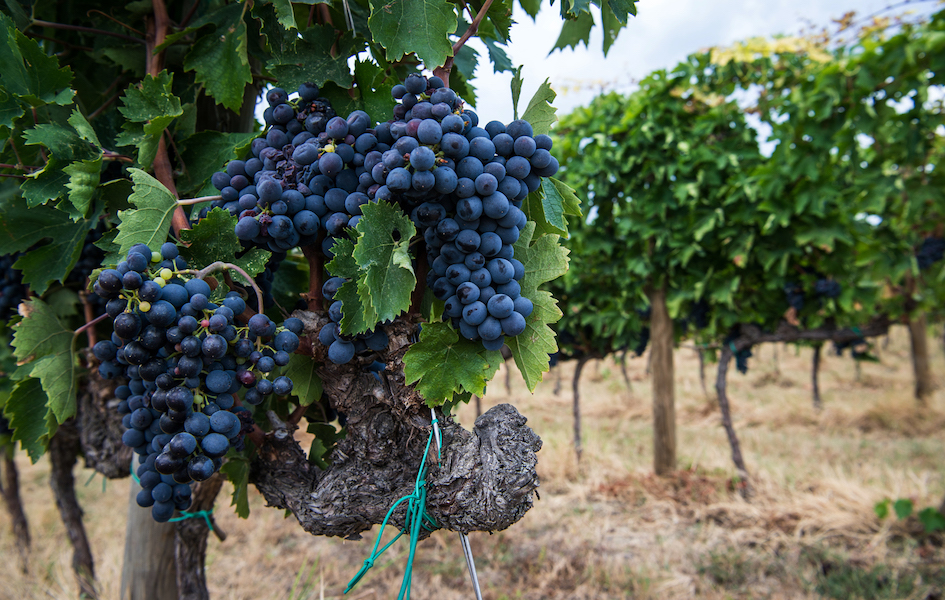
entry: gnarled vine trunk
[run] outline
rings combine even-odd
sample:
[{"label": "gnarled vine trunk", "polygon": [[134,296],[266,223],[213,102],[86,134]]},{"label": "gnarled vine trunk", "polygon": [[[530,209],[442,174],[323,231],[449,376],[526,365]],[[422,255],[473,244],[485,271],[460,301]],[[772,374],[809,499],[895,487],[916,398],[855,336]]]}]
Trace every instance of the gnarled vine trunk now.
[{"label": "gnarled vine trunk", "polygon": [[18,471],[14,460],[12,444],[9,448],[0,447],[0,457],[2,457],[2,478],[0,478],[0,490],[12,522],[12,526],[18,553],[19,567],[22,572],[28,573],[28,559],[31,540],[29,531],[28,522],[24,511],[19,489],[19,482]]},{"label": "gnarled vine trunk", "polygon": [[719,358],[716,385],[717,394],[723,425],[729,442],[733,460],[740,480],[739,485],[739,491],[744,498],[750,498],[752,494],[752,489],[747,469],[741,451],[740,444],[733,426],[730,407],[727,394],[727,370],[733,355],[730,348],[723,345]]},{"label": "gnarled vine trunk", "polygon": [[[330,468],[323,470],[309,463],[304,451],[292,435],[292,424],[282,424],[270,413],[275,429],[267,434],[251,466],[250,479],[271,506],[290,510],[305,530],[313,534],[359,539],[360,533],[383,521],[393,502],[413,492],[418,470],[425,459],[428,465],[426,510],[441,528],[460,532],[502,530],[519,520],[532,505],[538,479],[535,468],[541,441],[525,424],[526,420],[509,404],[500,404],[477,418],[471,433],[447,417],[439,416],[443,442],[441,460],[432,449],[427,457],[423,456],[430,430],[430,410],[416,391],[405,384],[402,359],[417,324],[399,320],[388,327],[389,349],[377,358],[389,366],[379,380],[363,372],[358,364],[334,365],[325,360],[319,374],[332,407],[347,415],[346,436],[332,452]],[[312,312],[295,312],[304,321],[306,333],[317,332],[328,318]],[[406,506],[395,511],[390,524],[402,529]],[[324,349],[317,345],[310,350],[319,358]]]},{"label": "gnarled vine trunk", "polygon": [[821,359],[822,344],[815,344],[813,347],[812,370],[812,384],[813,406],[816,410],[820,410],[823,408],[819,385],[819,371]]},{"label": "gnarled vine trunk", "polygon": [[79,589],[79,597],[96,598],[97,594],[94,584],[94,564],[91,550],[82,519],[83,513],[75,495],[73,471],[80,449],[80,436],[74,420],[68,420],[60,426],[50,442],[48,451],[51,465],[50,485],[69,540],[73,547],[73,558],[72,565]]},{"label": "gnarled vine trunk", "polygon": [[578,361],[574,372],[572,384],[573,400],[573,432],[574,444],[577,460],[581,460],[583,450],[582,446],[581,423],[580,398],[579,390],[580,384],[580,377],[584,366],[589,359],[587,356],[582,356]]}]

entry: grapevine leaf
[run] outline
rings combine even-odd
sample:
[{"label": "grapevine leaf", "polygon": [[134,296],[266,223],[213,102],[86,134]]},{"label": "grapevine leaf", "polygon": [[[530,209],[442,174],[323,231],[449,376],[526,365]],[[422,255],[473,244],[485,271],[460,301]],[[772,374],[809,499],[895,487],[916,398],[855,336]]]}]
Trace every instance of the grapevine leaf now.
[{"label": "grapevine leaf", "polygon": [[137,243],[143,243],[156,250],[167,238],[171,225],[172,216],[176,206],[176,200],[169,190],[155,178],[142,170],[133,168],[129,170],[134,186],[133,193],[128,199],[136,208],[120,212],[119,234],[114,241],[120,245],[120,251],[123,256]]},{"label": "grapevine leaf", "polygon": [[220,470],[232,484],[234,488],[232,495],[231,506],[235,507],[237,515],[241,518],[248,518],[250,511],[248,496],[248,491],[250,464],[249,460],[240,454],[230,453]]},{"label": "grapevine leaf", "polygon": [[313,25],[298,36],[292,36],[291,45],[276,45],[273,49],[273,57],[267,64],[268,69],[284,88],[290,90],[305,82],[312,82],[320,86],[328,81],[333,81],[346,88],[350,87],[351,76],[345,56],[340,53],[336,56],[332,56],[332,47],[336,39],[333,29],[328,25]]},{"label": "grapevine leaf", "polygon": [[90,146],[89,142],[82,138],[72,128],[51,124],[41,124],[24,132],[24,138],[27,145],[43,145],[57,158],[66,161],[81,160],[93,158],[98,153]]},{"label": "grapevine leaf", "polygon": [[330,466],[326,459],[334,448],[338,441],[344,437],[345,430],[338,431],[331,423],[322,423],[314,422],[308,424],[307,432],[315,436],[311,445],[308,457],[309,462],[324,470]]},{"label": "grapevine leaf", "polygon": [[180,194],[190,193],[202,187],[205,182],[209,180],[213,173],[226,163],[243,155],[257,134],[251,133],[225,133],[214,131],[202,131],[189,137],[181,143],[182,150],[181,159],[182,164],[186,165],[186,172],[176,181]]},{"label": "grapevine leaf", "polygon": [[154,160],[160,139],[166,127],[176,118],[182,115],[183,111],[179,98],[172,93],[172,76],[164,70],[156,78],[150,75],[146,75],[140,86],[130,86],[122,99],[123,105],[117,109],[129,120],[123,127],[124,131],[115,142],[121,145],[135,145],[138,149],[138,162],[148,169]]},{"label": "grapevine leaf", "polygon": [[282,306],[294,306],[300,297],[299,290],[308,290],[309,278],[309,267],[306,259],[290,255],[281,262],[280,268],[275,273],[272,285],[272,293],[276,303]]},{"label": "grapevine leaf", "polygon": [[69,87],[72,80],[72,72],[67,68],[60,68],[56,57],[47,55],[36,40],[28,38],[15,28],[13,21],[5,14],[0,13],[0,85],[9,93],[24,100],[33,106],[48,104],[67,105],[71,103],[74,93]]},{"label": "grapevine leaf", "polygon": [[408,384],[416,384],[416,388],[430,406],[437,406],[451,400],[455,394],[470,393],[480,395],[484,393],[486,383],[494,376],[503,361],[500,351],[486,351],[481,342],[462,339],[446,322],[424,324],[419,341],[410,347],[404,357],[404,373]]},{"label": "grapevine leaf", "polygon": [[535,20],[541,5],[541,0],[520,0],[520,4],[523,10],[534,20]]},{"label": "grapevine leaf", "polygon": [[554,333],[548,325],[559,320],[562,314],[550,293],[538,289],[540,285],[561,276],[567,271],[568,259],[568,250],[559,245],[556,237],[549,235],[542,236],[532,243],[535,225],[529,221],[514,246],[514,256],[525,265],[525,273],[520,282],[522,295],[530,299],[535,307],[532,314],[526,319],[526,330],[517,336],[508,338],[506,342],[530,392],[534,390],[549,367],[549,355],[558,351]]},{"label": "grapevine leaf", "polygon": [[81,217],[85,217],[91,205],[92,197],[99,183],[102,161],[102,157],[83,161],[76,161],[66,166],[63,170],[69,177],[69,181],[66,185],[69,191],[68,196],[69,200],[76,209]]},{"label": "grapevine leaf", "polygon": [[494,73],[507,72],[513,72],[513,66],[511,60],[506,52],[505,48],[501,47],[496,41],[484,37],[482,40],[487,47],[490,60],[493,64]]},{"label": "grapevine leaf", "polygon": [[513,72],[513,76],[511,82],[511,90],[513,106],[513,115],[514,119],[518,119],[518,106],[520,99],[523,81],[522,74],[523,65],[519,65]]},{"label": "grapevine leaf", "polygon": [[43,389],[47,396],[49,408],[60,423],[75,415],[77,383],[73,363],[73,332],[61,324],[53,308],[38,298],[23,304],[21,308],[24,318],[13,327],[14,331],[13,342],[15,356],[20,363],[29,363],[30,375],[40,381]]},{"label": "grapevine leaf", "polygon": [[581,42],[587,47],[589,43],[591,30],[595,24],[592,15],[588,12],[581,12],[576,19],[564,21],[558,38],[548,55],[556,49],[577,48]]},{"label": "grapevine leaf", "polygon": [[[202,268],[216,261],[221,261],[237,265],[246,270],[249,275],[254,276],[263,271],[272,253],[256,247],[237,258],[237,254],[244,250],[234,231],[237,218],[223,208],[214,208],[190,230],[181,230],[181,240],[190,246],[180,248],[180,253],[191,268]],[[234,271],[233,276],[238,276]]]},{"label": "grapevine leaf", "polygon": [[522,116],[522,119],[528,121],[532,126],[535,134],[546,134],[550,132],[551,126],[557,119],[555,115],[557,109],[551,105],[556,96],[556,94],[551,87],[548,79],[546,79],[533,96]]},{"label": "grapevine leaf", "polygon": [[208,94],[221,104],[233,111],[238,111],[243,101],[244,86],[253,80],[247,52],[247,31],[245,23],[238,17],[236,21],[217,28],[214,32],[198,39],[184,60],[184,71],[195,71],[197,82],[205,85]]},{"label": "grapevine leaf", "polygon": [[297,23],[295,19],[294,11],[290,0],[270,0],[270,2],[275,9],[278,21],[286,30],[294,29],[298,29]]},{"label": "grapevine leaf", "polygon": [[375,40],[387,49],[387,60],[398,60],[405,55],[413,52],[431,69],[444,63],[447,57],[452,56],[452,45],[448,36],[456,31],[457,17],[453,4],[444,0],[372,0],[371,5],[372,10],[369,25]]},{"label": "grapevine leaf", "polygon": [[536,237],[549,234],[564,236],[568,236],[568,223],[565,215],[581,216],[580,201],[573,190],[566,184],[553,178],[543,178],[540,189],[527,195],[522,207],[529,219],[536,223]]},{"label": "grapevine leaf", "polygon": [[464,45],[454,56],[454,67],[463,74],[466,79],[470,79],[474,78],[479,56],[477,51],[472,47],[468,45]]},{"label": "grapevine leaf", "polygon": [[408,248],[410,241],[416,233],[415,226],[399,207],[385,202],[366,204],[362,207],[363,215],[355,229],[360,233],[352,254],[359,267],[358,292],[366,310],[368,306],[377,317],[374,322],[391,320],[410,308],[411,294],[416,286],[416,278]]},{"label": "grapevine leaf", "polygon": [[58,198],[65,194],[67,190],[66,186],[71,178],[64,170],[68,163],[51,156],[43,169],[30,175],[22,184],[20,188],[30,207],[36,207]]},{"label": "grapevine leaf", "polygon": [[78,109],[74,109],[72,114],[67,121],[75,130],[80,138],[92,144],[97,149],[101,149],[101,144],[94,129],[88,121]]},{"label": "grapevine leaf", "polygon": [[13,430],[12,440],[19,442],[34,464],[45,453],[49,440],[55,432],[58,426],[48,406],[46,395],[38,379],[27,378],[16,383],[5,404],[3,412],[10,422],[10,426]]},{"label": "grapevine leaf", "polygon": [[344,308],[343,315],[340,325],[343,332],[348,333],[355,333],[367,331],[377,323],[376,314],[370,305],[364,305],[358,292],[358,282],[361,272],[357,263],[353,256],[355,248],[355,243],[348,239],[341,238],[336,240],[332,249],[334,257],[325,267],[332,275],[349,279],[338,290],[334,297],[334,301],[341,301]]},{"label": "grapevine leaf", "polygon": [[323,389],[321,380],[316,373],[317,364],[311,357],[299,354],[293,354],[284,374],[293,381],[293,389],[292,394],[297,397],[301,406],[308,406],[317,401],[321,398]]},{"label": "grapevine leaf", "polygon": [[370,62],[355,61],[355,76],[360,94],[360,109],[371,115],[385,115],[391,113],[396,103],[391,94],[392,87],[398,83],[395,77],[387,76],[385,70]]},{"label": "grapevine leaf", "polygon": [[16,99],[13,95],[0,88],[0,127],[5,127],[13,129],[14,121],[23,115],[25,110]]},{"label": "grapevine leaf", "polygon": [[[72,221],[66,213],[51,206],[41,206],[31,209],[27,207],[25,199],[15,196],[0,203],[0,255],[30,250],[18,259],[13,268],[23,270],[23,280],[37,294],[43,294],[53,281],[61,281],[72,269],[79,257],[87,233],[90,228],[90,220]],[[49,238],[48,244],[33,248],[39,241]]]}]

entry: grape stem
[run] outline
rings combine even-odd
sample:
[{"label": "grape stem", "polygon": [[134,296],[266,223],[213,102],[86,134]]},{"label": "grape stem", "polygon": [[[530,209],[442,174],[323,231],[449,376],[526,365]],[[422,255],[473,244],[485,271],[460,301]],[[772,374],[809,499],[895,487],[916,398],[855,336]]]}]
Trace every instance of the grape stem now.
[{"label": "grape stem", "polygon": [[477,33],[479,26],[492,5],[493,0],[486,0],[468,28],[452,47],[452,56],[448,57],[442,66],[434,69],[434,75],[438,76],[443,80],[447,87],[449,86],[449,75],[452,69],[454,62],[454,58],[459,51],[464,46],[468,39]]},{"label": "grape stem", "polygon": [[244,277],[255,292],[258,304],[259,312],[263,312],[264,308],[263,297],[261,290],[250,275],[243,269],[237,265],[220,261],[217,261],[200,270],[183,270],[178,273],[191,274],[202,280],[212,273],[222,270],[230,269],[235,271]]},{"label": "grape stem", "polygon": [[223,196],[219,195],[212,196],[207,196],[190,199],[181,199],[177,200],[177,205],[180,206],[192,205],[207,202],[221,200]]},{"label": "grape stem", "polygon": [[73,334],[74,338],[78,336],[83,332],[87,330],[107,318],[109,314],[105,313],[88,322],[82,326],[75,330]]}]

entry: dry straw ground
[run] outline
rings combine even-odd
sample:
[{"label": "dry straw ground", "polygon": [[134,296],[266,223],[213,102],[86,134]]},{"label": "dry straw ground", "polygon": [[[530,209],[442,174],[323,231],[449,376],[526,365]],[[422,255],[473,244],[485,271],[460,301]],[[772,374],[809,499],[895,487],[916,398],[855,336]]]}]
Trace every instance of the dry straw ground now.
[{"label": "dry straw ground", "polygon": [[[925,536],[915,518],[879,520],[872,507],[885,498],[910,498],[917,507],[938,506],[944,493],[945,390],[937,392],[927,409],[919,409],[912,398],[907,334],[899,327],[877,363],[863,363],[859,377],[850,357],[825,356],[821,376],[825,407],[819,414],[811,407],[810,350],[768,346],[756,350],[748,376],[733,373],[730,385],[735,422],[758,495],[748,504],[732,491],[733,470],[715,402],[702,393],[694,351],[683,348],[676,352],[680,472],[665,480],[650,475],[651,435],[645,356],[628,362],[633,391],[628,391],[618,368],[611,360],[588,365],[582,382],[585,449],[580,466],[571,446],[571,398],[569,385],[555,396],[552,374],[531,396],[513,373],[508,393],[502,371],[483,401],[485,408],[499,402],[514,402],[545,441],[539,463],[541,499],[523,521],[505,532],[470,536],[486,599],[745,598],[945,598],[945,556],[941,536]],[[230,535],[224,544],[210,538],[207,575],[213,599],[336,599],[369,552],[372,540],[354,542],[311,537],[253,493],[251,519],[239,520],[224,504],[217,509],[219,524]],[[30,464],[20,456],[23,492],[34,540],[29,575],[14,570],[15,551],[6,513],[0,515],[0,555],[6,563],[0,583],[0,599],[76,598],[70,567],[71,553],[47,486],[48,463]],[[103,598],[118,598],[128,481],[103,483],[84,469],[76,473]],[[419,547],[412,598],[445,600],[472,597],[456,534],[438,532]],[[407,550],[406,543],[398,542],[348,597],[359,600],[396,598]],[[939,336],[933,362],[936,373],[945,371]],[[468,426],[474,418],[473,407],[463,407],[458,418]],[[558,367],[569,383],[573,362]]]}]

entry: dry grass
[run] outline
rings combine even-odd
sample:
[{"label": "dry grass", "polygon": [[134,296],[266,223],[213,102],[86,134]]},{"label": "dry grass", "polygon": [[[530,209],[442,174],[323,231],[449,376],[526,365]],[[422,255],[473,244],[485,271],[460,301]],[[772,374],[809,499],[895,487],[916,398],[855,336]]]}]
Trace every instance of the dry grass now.
[{"label": "dry grass", "polygon": [[[628,362],[633,391],[627,391],[618,366],[608,360],[587,366],[583,380],[584,457],[578,466],[572,449],[570,379],[573,363],[559,367],[566,381],[560,396],[552,394],[554,374],[531,396],[514,374],[507,393],[501,372],[482,403],[513,402],[545,441],[539,462],[541,499],[523,521],[504,533],[471,535],[485,599],[746,598],[944,598],[945,558],[941,537],[925,537],[915,519],[879,521],[872,506],[885,498],[911,498],[917,507],[938,505],[945,493],[945,465],[942,460],[945,392],[937,392],[926,410],[914,406],[906,331],[896,330],[879,363],[865,363],[858,381],[850,357],[824,356],[821,378],[825,409],[817,414],[810,405],[810,351],[766,345],[751,359],[749,375],[729,377],[734,419],[757,494],[749,504],[734,493],[733,468],[716,407],[701,391],[694,352],[683,348],[676,353],[679,473],[671,479],[651,475],[650,389],[643,358]],[[213,599],[289,599],[297,573],[305,569],[293,598],[337,598],[370,550],[371,541],[351,542],[311,537],[277,511],[266,509],[254,493],[250,520],[238,520],[225,505],[218,509],[218,522],[230,536],[225,543],[210,539],[207,574]],[[0,586],[0,598],[75,598],[69,547],[48,490],[46,462],[31,466],[20,457],[23,492],[34,539],[29,575],[8,568]],[[128,483],[111,481],[103,494],[100,477],[83,487],[88,471],[76,472],[103,598],[118,598]],[[419,547],[412,596],[415,600],[472,598],[459,543],[454,534],[439,532]],[[396,598],[407,548],[399,541],[348,597],[355,599]],[[8,520],[0,516],[0,555],[13,564],[15,556]],[[461,408],[458,418],[468,426],[474,420],[473,406]],[[939,372],[945,363],[937,343],[933,366]],[[708,365],[710,392],[715,371]]]}]

